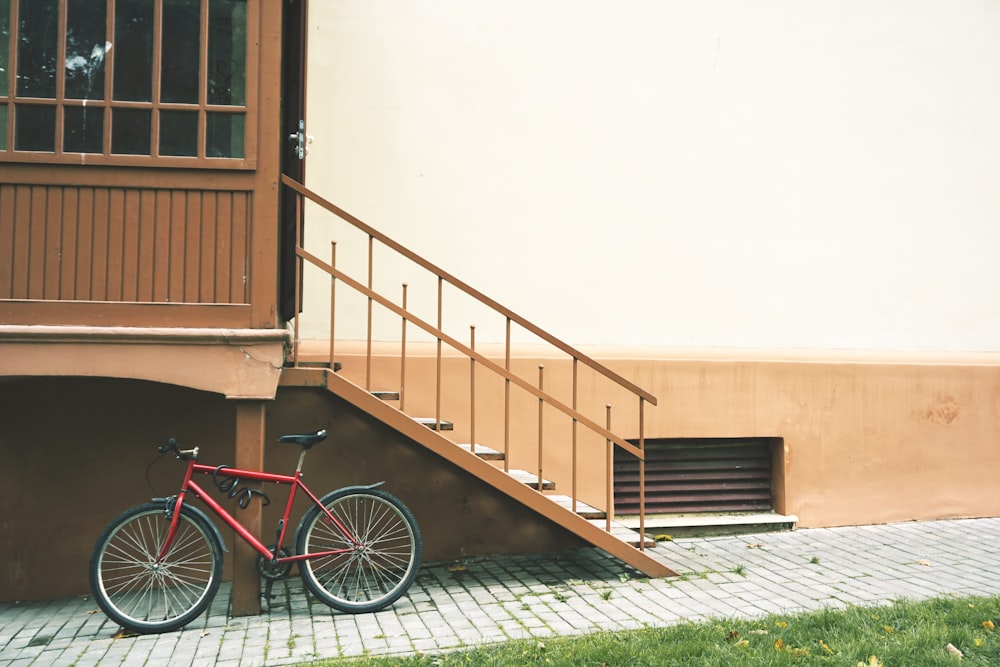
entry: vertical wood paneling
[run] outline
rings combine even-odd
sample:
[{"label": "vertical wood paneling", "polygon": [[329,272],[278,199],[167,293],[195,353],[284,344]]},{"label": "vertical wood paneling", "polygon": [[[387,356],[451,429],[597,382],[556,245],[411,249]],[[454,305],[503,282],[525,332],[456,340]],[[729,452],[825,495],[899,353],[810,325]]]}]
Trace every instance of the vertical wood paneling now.
[{"label": "vertical wood paneling", "polygon": [[0,184],[0,298],[12,298],[13,292],[14,250],[15,198],[15,187],[10,185]]},{"label": "vertical wood paneling", "polygon": [[201,230],[202,222],[200,215],[201,193],[187,193],[185,243],[184,298],[184,302],[198,302],[201,255]]},{"label": "vertical wood paneling", "polygon": [[229,254],[230,244],[229,240],[233,237],[232,229],[233,225],[232,216],[232,193],[221,193],[217,196],[216,215],[216,233],[217,241],[214,254],[215,272],[214,294],[218,298],[229,297],[229,278],[232,269]]},{"label": "vertical wood paneling", "polygon": [[171,227],[170,207],[171,201],[171,192],[160,190],[155,193],[154,214],[154,229],[152,265],[151,269],[153,273],[151,302],[163,302],[169,300],[170,255],[171,243],[170,231]]},{"label": "vertical wood paneling", "polygon": [[122,287],[122,301],[138,301],[137,287],[139,278],[138,273],[138,267],[140,226],[139,222],[141,218],[139,192],[135,190],[126,190],[124,194],[123,209],[121,275]]},{"label": "vertical wood paneling", "polygon": [[247,277],[248,273],[249,222],[250,218],[249,195],[243,192],[233,193],[233,232],[231,238],[230,287],[228,293],[230,301],[236,303],[249,303]]},{"label": "vertical wood paneling", "polygon": [[172,190],[170,198],[169,222],[170,226],[170,240],[168,248],[169,256],[167,263],[169,275],[167,300],[171,302],[184,302],[185,288],[184,282],[185,270],[186,231],[187,224],[186,217],[186,197],[184,192]]},{"label": "vertical wood paneling", "polygon": [[75,285],[77,253],[79,226],[79,188],[67,188],[63,190],[62,213],[63,221],[60,241],[58,299],[64,300],[74,299],[76,294]]},{"label": "vertical wood paneling", "polygon": [[91,294],[91,300],[109,300],[108,278],[109,270],[109,231],[110,191],[106,189],[100,189],[95,191],[93,223],[93,268],[91,276],[92,289]]},{"label": "vertical wood paneling", "polygon": [[248,303],[247,275],[251,204],[250,193],[0,184],[0,299],[116,301],[135,302]]},{"label": "vertical wood paneling", "polygon": [[155,264],[156,220],[156,191],[144,190],[139,192],[139,218],[136,222],[139,230],[138,245],[137,278],[137,300],[144,302],[152,302]]},{"label": "vertical wood paneling", "polygon": [[126,191],[113,189],[110,193],[108,215],[108,256],[107,279],[107,301],[124,301],[125,262],[124,258],[125,244]]},{"label": "vertical wood paneling", "polygon": [[49,188],[46,192],[45,216],[46,226],[44,235],[45,241],[45,263],[43,271],[42,286],[43,298],[49,300],[58,300],[61,281],[61,266],[60,249],[62,240],[63,206],[63,188],[55,189]]},{"label": "vertical wood paneling", "polygon": [[201,255],[198,302],[210,302],[214,299],[215,277],[215,264],[217,237],[217,193],[213,192],[204,194],[202,198],[202,213],[201,218],[202,226],[200,243]]},{"label": "vertical wood paneling", "polygon": [[29,242],[28,287],[28,299],[44,299],[45,267],[46,251],[47,211],[47,189],[43,187],[31,187]]},{"label": "vertical wood paneling", "polygon": [[94,190],[90,188],[80,188],[77,206],[78,215],[77,222],[77,244],[75,250],[76,257],[75,294],[72,298],[83,300],[88,300],[92,299],[93,282],[91,278],[94,264],[93,259],[94,248],[93,244],[94,234]]},{"label": "vertical wood paneling", "polygon": [[14,240],[12,286],[13,298],[28,298],[29,282],[29,276],[28,261],[30,249],[32,189],[30,186],[15,186],[15,203]]}]

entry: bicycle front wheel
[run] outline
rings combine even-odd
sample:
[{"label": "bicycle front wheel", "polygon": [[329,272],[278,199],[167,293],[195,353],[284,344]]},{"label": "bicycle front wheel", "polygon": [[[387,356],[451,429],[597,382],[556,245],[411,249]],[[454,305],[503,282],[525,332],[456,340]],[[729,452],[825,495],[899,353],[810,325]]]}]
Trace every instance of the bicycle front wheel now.
[{"label": "bicycle front wheel", "polygon": [[348,488],[333,492],[322,499],[322,504],[337,521],[332,521],[319,507],[313,506],[304,516],[299,528],[296,542],[299,555],[322,554],[299,562],[300,572],[305,585],[322,601],[337,610],[350,613],[372,612],[390,605],[405,593],[414,580],[421,561],[422,541],[418,526],[410,510],[399,500],[387,492],[375,489]]},{"label": "bicycle front wheel", "polygon": [[161,502],[141,505],[130,509],[109,524],[95,545],[89,568],[91,589],[97,603],[109,618],[128,630],[140,633],[168,632],[182,627],[201,614],[211,601],[220,585],[223,564],[221,548],[211,526],[203,517],[187,506],[182,506],[176,535],[170,548],[162,560],[157,559],[170,528],[170,520],[165,516],[165,505]]}]

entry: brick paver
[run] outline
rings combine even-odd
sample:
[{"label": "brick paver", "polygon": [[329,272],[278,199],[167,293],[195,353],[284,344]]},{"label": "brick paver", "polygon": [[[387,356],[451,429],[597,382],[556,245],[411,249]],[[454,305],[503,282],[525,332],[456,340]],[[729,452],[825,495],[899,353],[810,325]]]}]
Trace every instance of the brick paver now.
[{"label": "brick paver", "polygon": [[823,608],[878,604],[900,598],[921,599],[951,594],[1000,594],[1000,517],[853,527],[705,538],[682,538],[659,544],[652,552],[680,573],[680,577],[651,580],[594,548],[553,555],[506,556],[424,566],[409,594],[387,610],[359,616],[336,613],[308,596],[296,577],[277,582],[271,609],[258,617],[232,618],[226,614],[230,588],[224,584],[208,612],[181,631],[156,636],[113,638],[117,630],[87,597],[25,603],[0,603],[0,667],[70,665],[81,667],[192,664],[232,667],[297,664],[319,658],[440,652],[516,638],[543,637],[667,625],[716,617],[750,617]]}]

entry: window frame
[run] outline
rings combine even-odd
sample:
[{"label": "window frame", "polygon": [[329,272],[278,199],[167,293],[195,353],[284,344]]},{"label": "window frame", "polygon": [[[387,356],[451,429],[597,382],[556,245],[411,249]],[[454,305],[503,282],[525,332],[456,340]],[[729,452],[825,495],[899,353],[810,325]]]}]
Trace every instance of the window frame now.
[{"label": "window frame", "polygon": [[[17,94],[20,0],[10,0],[8,59],[6,88],[0,80],[0,105],[6,105],[5,141],[0,143],[0,163],[72,164],[223,169],[255,169],[257,156],[258,32],[259,0],[246,0],[245,97],[243,105],[208,104],[209,0],[201,0],[198,103],[169,103],[161,101],[162,32],[164,0],[150,0],[154,5],[152,60],[152,99],[148,102],[113,100],[114,77],[116,52],[114,48],[115,0],[107,0],[106,41],[113,45],[105,54],[104,65],[103,100],[84,100],[65,97],[68,0],[59,0],[57,63],[56,93],[54,98],[25,97]],[[124,154],[111,152],[113,111],[117,109],[147,110],[151,115],[149,154]],[[20,150],[16,148],[17,110],[33,106],[55,106],[54,151]],[[184,111],[198,114],[197,156],[160,155],[160,111]],[[65,109],[73,107],[103,110],[102,153],[69,152],[65,150]],[[209,114],[231,114],[243,117],[243,157],[209,157],[206,152]]]}]

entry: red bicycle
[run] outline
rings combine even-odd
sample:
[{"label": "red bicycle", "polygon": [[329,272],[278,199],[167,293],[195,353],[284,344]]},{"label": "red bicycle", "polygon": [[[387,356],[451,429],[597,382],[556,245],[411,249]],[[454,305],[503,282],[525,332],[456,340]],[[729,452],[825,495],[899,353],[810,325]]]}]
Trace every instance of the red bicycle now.
[{"label": "red bicycle", "polygon": [[[128,630],[141,633],[167,632],[183,627],[201,614],[211,602],[221,582],[224,546],[219,530],[206,514],[186,500],[190,492],[258,552],[258,571],[267,581],[267,597],[273,581],[286,575],[295,563],[307,588],[328,606],[350,614],[376,611],[397,601],[413,582],[421,561],[422,538],[411,511],[397,498],[374,485],[344,487],[317,499],[301,479],[305,453],[327,437],[324,429],[312,434],[281,436],[278,442],[299,444],[302,448],[294,475],[284,475],[197,463],[199,448],[181,450],[174,439],[157,448],[161,455],[171,452],[188,465],[178,494],[131,508],[110,523],[97,540],[89,565],[91,589],[99,607],[113,620]],[[258,490],[239,486],[240,480],[259,481],[289,486],[288,500],[277,528],[277,542],[267,547],[191,478],[195,473],[211,475],[216,486],[245,507],[254,497],[268,498]],[[283,547],[295,494],[300,490],[313,502],[303,515],[294,536],[295,554]]]}]

